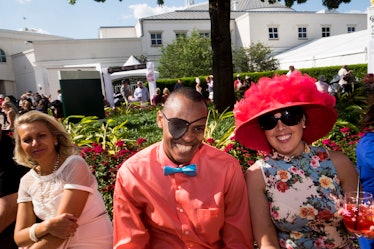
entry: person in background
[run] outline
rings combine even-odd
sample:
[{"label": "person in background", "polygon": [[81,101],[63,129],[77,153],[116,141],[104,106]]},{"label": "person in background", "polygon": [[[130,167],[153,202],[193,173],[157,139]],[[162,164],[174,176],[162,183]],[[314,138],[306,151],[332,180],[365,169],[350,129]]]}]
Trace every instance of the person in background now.
[{"label": "person in background", "polygon": [[131,91],[129,85],[130,82],[129,79],[125,79],[121,81],[122,85],[121,84],[120,92],[123,98],[126,102],[127,103],[129,98],[131,95]]},{"label": "person in background", "polygon": [[249,89],[252,83],[252,81],[250,76],[246,75],[242,85],[240,89],[241,91],[245,91]]},{"label": "person in background", "polygon": [[318,90],[323,93],[328,93],[329,84],[325,81],[327,81],[325,76],[324,75],[320,75],[318,79],[315,84],[316,84],[317,90]]},{"label": "person in background", "polygon": [[339,70],[338,72],[339,78],[340,76],[339,84],[342,90],[342,93],[351,91],[351,87],[348,83],[348,78],[352,73],[352,71],[350,70],[348,70],[348,66],[347,65],[343,65]]},{"label": "person in background", "polygon": [[0,249],[17,249],[18,247],[15,242],[13,237],[17,210],[17,192],[20,179],[28,170],[27,168],[16,164],[13,158],[14,141],[11,132],[5,130],[1,130],[1,123],[0,126],[0,174]]},{"label": "person in background", "polygon": [[204,97],[193,88],[183,87],[172,92],[165,103],[163,109],[157,113],[157,123],[163,132],[162,140],[142,150],[124,162],[118,172],[115,187],[113,205],[114,249],[131,248],[141,249],[150,248],[175,249],[182,248],[221,248],[250,249],[254,248],[248,206],[247,192],[241,167],[236,159],[228,154],[203,142],[208,113],[208,109]]},{"label": "person in background", "polygon": [[78,155],[79,151],[72,143],[70,136],[53,116],[37,111],[30,111],[16,118],[15,129],[15,161],[32,169],[21,178],[18,193],[18,208],[14,236],[17,245],[21,247],[42,248],[67,248],[72,249],[85,248],[112,249],[112,224],[108,215],[101,195],[98,191],[98,184],[89,167],[82,157]]},{"label": "person in background", "polygon": [[62,104],[62,94],[60,89],[58,89],[57,92],[57,100],[59,100]]},{"label": "person in background", "polygon": [[163,98],[160,88],[156,88],[155,91],[154,95],[152,97],[151,104],[154,106],[161,105],[163,102]]},{"label": "person in background", "polygon": [[195,90],[201,94],[202,94],[202,88],[200,83],[200,79],[201,78],[197,77],[195,79],[196,87],[195,85]]},{"label": "person in background", "polygon": [[369,95],[373,94],[374,92],[374,75],[373,73],[369,73],[365,75],[363,79],[364,83],[364,92]]},{"label": "person in background", "polygon": [[239,74],[238,73],[234,82],[234,89],[235,91],[239,91],[242,86],[242,84],[241,75]]},{"label": "person in background", "polygon": [[207,89],[208,93],[208,97],[211,103],[212,101],[213,103],[214,98],[214,94],[213,89],[214,84],[213,75],[208,75],[210,76],[206,77],[206,80],[208,88]]},{"label": "person in background", "polygon": [[22,108],[20,108],[19,113],[20,115],[32,110],[32,107],[30,102],[28,101],[24,101],[22,105]]},{"label": "person in background", "polygon": [[131,101],[138,101],[142,103],[146,103],[149,102],[150,98],[148,89],[145,87],[144,86],[142,81],[138,81],[137,83],[137,87],[134,91],[134,100]]},{"label": "person in background", "polygon": [[183,84],[181,79],[178,79],[176,85],[175,83],[174,90],[175,90],[179,88],[183,87]]},{"label": "person in background", "polygon": [[9,100],[10,101],[3,101],[2,105],[2,109],[6,115],[6,123],[4,128],[3,126],[3,129],[8,130],[13,130],[14,128],[14,124],[15,120],[18,115],[18,111],[16,107],[13,103],[13,102]]},{"label": "person in background", "polygon": [[[356,148],[356,154],[357,162],[356,166],[357,170],[360,174],[360,180],[362,187],[363,191],[369,192],[374,195],[374,183],[373,179],[374,175],[374,134],[373,130],[374,126],[374,99],[372,96],[369,100],[369,104],[365,112],[360,121],[362,130],[365,132],[359,141]],[[374,239],[370,239],[363,237],[358,237],[359,244],[361,249],[369,249],[374,248]]]},{"label": "person in background", "polygon": [[1,125],[5,125],[6,123],[6,115],[3,109],[2,108],[2,104],[4,101],[4,95],[2,94],[0,94],[0,117],[1,115],[0,119],[1,123],[0,123]]},{"label": "person in background", "polygon": [[163,102],[164,103],[165,103],[167,99],[170,94],[170,92],[168,88],[166,86],[163,90],[163,96],[162,94]]},{"label": "person in background", "polygon": [[341,92],[341,88],[339,84],[340,76],[336,75],[335,75],[331,81],[330,81],[328,89],[328,93],[333,96],[336,97],[337,97],[339,92]]},{"label": "person in background", "polygon": [[355,167],[346,155],[338,151],[329,151],[325,148],[309,145],[328,134],[336,122],[335,98],[327,93],[322,93],[317,90],[314,79],[307,75],[296,73],[290,76],[283,75],[270,78],[262,78],[245,93],[245,97],[235,105],[234,110],[236,126],[235,135],[238,142],[247,147],[256,150],[261,151],[264,156],[249,167],[245,176],[247,184],[253,231],[255,240],[260,249],[269,248],[355,248],[354,244],[345,228],[341,214],[341,209],[344,193],[356,190],[358,182]]},{"label": "person in background", "polygon": [[286,75],[289,77],[295,73],[296,72],[297,72],[299,71],[295,69],[294,65],[290,65],[289,68],[289,70]]}]

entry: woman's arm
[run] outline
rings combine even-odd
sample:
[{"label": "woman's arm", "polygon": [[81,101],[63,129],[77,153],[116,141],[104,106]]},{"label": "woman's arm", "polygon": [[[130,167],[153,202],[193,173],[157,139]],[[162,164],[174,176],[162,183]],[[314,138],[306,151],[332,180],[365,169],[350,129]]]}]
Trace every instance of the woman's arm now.
[{"label": "woman's arm", "polygon": [[268,200],[265,195],[265,185],[261,169],[259,164],[255,162],[247,171],[245,175],[246,185],[247,185],[249,202],[251,217],[252,227],[255,241],[257,242],[258,248],[263,249],[279,249],[279,244],[277,235],[276,230],[271,219]]},{"label": "woman's arm", "polygon": [[[64,189],[60,203],[55,217],[40,223],[36,226],[34,231],[35,235],[39,240],[31,246],[30,249],[49,249],[56,248],[62,244],[67,239],[71,236],[73,236],[78,226],[77,221],[81,214],[86,204],[90,192],[74,189]],[[78,161],[78,160],[73,163],[75,164],[67,167],[67,168],[75,172],[69,172],[69,176],[74,176],[75,180],[69,181],[72,179],[65,179],[68,183],[87,186],[89,182],[90,177],[84,175],[90,173],[87,166],[84,161]],[[24,246],[28,246],[24,244],[32,242],[30,238],[30,228],[35,222],[35,216],[33,212],[33,208],[31,202],[30,202],[33,220],[28,220],[19,225],[23,243],[17,245]],[[76,182],[76,179],[82,179],[82,183]],[[17,218],[17,224],[18,222],[18,216]]]},{"label": "woman's arm", "polygon": [[339,180],[344,192],[354,191],[357,189],[358,179],[358,175],[356,171],[355,167],[348,157],[346,155],[339,151],[329,151],[331,159],[335,168],[336,169]]},{"label": "woman's arm", "polygon": [[2,197],[0,199],[0,233],[1,233],[11,224],[16,220],[17,206],[17,193],[13,193]]}]

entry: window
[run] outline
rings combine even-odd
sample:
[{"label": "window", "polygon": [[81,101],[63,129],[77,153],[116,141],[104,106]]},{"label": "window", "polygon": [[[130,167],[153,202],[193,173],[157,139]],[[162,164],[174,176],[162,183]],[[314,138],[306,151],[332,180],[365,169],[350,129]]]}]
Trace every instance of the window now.
[{"label": "window", "polygon": [[329,37],[330,35],[330,27],[322,27],[322,37]]},{"label": "window", "polygon": [[157,46],[162,45],[162,34],[160,33],[151,33],[151,45],[153,46]]},{"label": "window", "polygon": [[176,36],[177,40],[179,38],[186,38],[187,36],[187,32],[176,32]]},{"label": "window", "polygon": [[210,33],[208,32],[201,32],[199,33],[201,37],[211,38],[210,37]]},{"label": "window", "polygon": [[4,63],[7,62],[6,56],[5,52],[1,49],[0,50],[0,63]]},{"label": "window", "polygon": [[269,27],[268,29],[269,35],[269,39],[278,39],[278,28],[276,27]]},{"label": "window", "polygon": [[347,28],[347,32],[350,33],[355,32],[355,27],[353,26],[348,26]]},{"label": "window", "polygon": [[307,39],[307,28],[305,27],[299,27],[298,30],[298,38],[301,39]]}]

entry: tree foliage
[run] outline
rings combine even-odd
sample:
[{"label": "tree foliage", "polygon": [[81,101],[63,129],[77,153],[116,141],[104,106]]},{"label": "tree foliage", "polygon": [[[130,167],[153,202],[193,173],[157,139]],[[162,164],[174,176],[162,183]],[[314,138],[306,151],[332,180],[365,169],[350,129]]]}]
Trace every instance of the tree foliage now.
[{"label": "tree foliage", "polygon": [[188,76],[208,75],[212,73],[212,54],[211,50],[210,39],[200,35],[195,29],[190,36],[185,37],[181,36],[176,39],[173,43],[161,48],[161,56],[159,63],[158,69],[161,78],[178,78]]},{"label": "tree foliage", "polygon": [[250,47],[246,48],[242,47],[233,52],[233,56],[234,72],[252,72],[269,71],[277,69],[279,66],[278,60],[273,57],[272,54],[271,48],[259,42],[257,43],[251,43]]}]

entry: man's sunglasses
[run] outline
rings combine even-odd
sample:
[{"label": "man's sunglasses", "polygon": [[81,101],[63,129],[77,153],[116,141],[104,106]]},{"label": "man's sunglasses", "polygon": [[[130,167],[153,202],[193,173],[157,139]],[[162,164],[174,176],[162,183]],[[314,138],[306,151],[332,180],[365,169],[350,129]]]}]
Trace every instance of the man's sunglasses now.
[{"label": "man's sunglasses", "polygon": [[[295,107],[291,107],[275,111],[261,115],[258,119],[260,126],[263,130],[270,130],[276,127],[279,119],[284,124],[288,126],[294,126],[300,123],[304,113],[302,108],[297,106]],[[280,117],[276,117],[273,115],[277,113],[280,113],[281,115]]]},{"label": "man's sunglasses", "polygon": [[168,122],[168,129],[170,133],[174,139],[179,139],[187,132],[190,125],[194,123],[207,118],[208,117],[203,117],[198,119],[191,122],[189,122],[185,120],[177,118],[167,118],[165,114],[161,111],[161,112],[165,118]]}]

